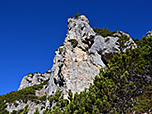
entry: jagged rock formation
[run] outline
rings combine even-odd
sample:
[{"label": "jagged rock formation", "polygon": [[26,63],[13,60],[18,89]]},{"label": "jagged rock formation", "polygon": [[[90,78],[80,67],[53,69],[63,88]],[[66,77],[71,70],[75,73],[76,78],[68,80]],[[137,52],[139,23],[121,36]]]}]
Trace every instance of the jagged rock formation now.
[{"label": "jagged rock formation", "polygon": [[[10,103],[6,103],[7,106],[6,109],[7,110],[11,113],[14,111],[17,111],[22,110],[28,103],[29,110],[28,114],[32,114],[34,113],[36,108],[38,108],[39,109],[41,114],[42,114],[44,109],[45,109],[45,103],[47,92],[46,90],[47,86],[47,82],[46,84],[42,84],[50,78],[51,72],[49,69],[47,72],[43,73],[30,73],[23,77],[22,81],[18,90],[22,90],[24,93],[24,90],[23,89],[28,87],[36,85],[40,85],[40,84],[42,85],[34,88],[37,88],[33,94],[29,93],[29,97],[28,94],[26,99],[23,99],[25,98],[18,100],[13,101],[15,102]],[[34,96],[34,100],[32,100],[33,98]],[[32,92],[31,88],[29,91],[31,90]],[[35,94],[35,96],[32,95]]]},{"label": "jagged rock formation", "polygon": [[147,37],[151,37],[152,35],[152,31],[148,31],[146,35]]},{"label": "jagged rock formation", "polygon": [[[100,69],[106,67],[108,61],[112,58],[113,54],[117,52],[124,51],[128,48],[133,47],[131,48],[135,48],[137,47],[133,40],[131,39],[129,35],[121,31],[117,31],[113,36],[108,36],[104,37],[96,33],[91,27],[87,18],[83,15],[82,15],[75,18],[69,18],[68,21],[68,28],[66,37],[64,42],[55,52],[55,57],[53,61],[54,63],[52,69],[43,74],[39,73],[31,73],[24,77],[21,83],[19,90],[20,90],[27,87],[39,84],[49,79],[48,85],[47,88],[45,84],[42,89],[36,91],[36,96],[41,97],[45,95],[49,96],[48,97],[54,93],[59,89],[65,94],[65,98],[67,97],[67,93],[69,89],[71,89],[73,93],[80,92],[89,87],[90,83],[92,83],[95,76],[99,74]],[[48,100],[45,106],[43,103],[39,104],[40,105],[34,103],[29,100],[27,103],[30,104],[30,110],[28,114],[30,114],[34,112],[33,108],[39,107],[40,113],[44,110],[40,108],[47,106],[49,105]],[[21,101],[15,101],[19,104],[16,108],[13,104],[8,104],[6,109],[11,112],[13,111],[11,110],[19,110],[25,107],[26,102],[25,104]],[[119,42],[118,41],[121,36],[125,36],[130,39],[126,43],[125,41],[124,47],[121,47]]]},{"label": "jagged rock formation", "polygon": [[[9,111],[10,114],[15,113],[14,111],[16,111],[16,113],[24,109],[24,108],[28,103],[28,107],[29,111],[28,114],[32,114],[34,113],[36,108],[38,108],[40,112],[40,114],[42,114],[44,109],[45,109],[46,105],[45,106],[46,102],[46,97],[47,93],[46,89],[48,84],[48,80],[45,81],[40,84],[24,88],[17,90],[19,91],[9,93],[5,96],[3,97],[7,97],[6,100],[4,100],[4,105],[6,110]],[[2,97],[2,99],[5,99],[5,98]],[[22,79],[24,80],[27,78]]]},{"label": "jagged rock formation", "polygon": [[37,72],[39,73],[30,73],[25,76],[24,77],[21,82],[19,89],[19,90],[27,87],[40,84],[47,80],[48,80],[48,79],[50,76],[51,71],[49,69],[47,72],[43,73],[44,74]]},{"label": "jagged rock formation", "polygon": [[130,39],[125,43],[126,47],[121,51],[125,51],[128,47],[129,49],[131,43],[133,48],[136,48],[136,45],[129,35],[123,32],[119,31],[115,33],[115,37],[110,36],[104,37],[94,32],[94,31],[89,24],[89,22],[87,18],[83,15],[80,16],[76,18],[69,18],[68,21],[68,29],[66,37],[64,42],[55,53],[56,53],[54,60],[54,63],[48,87],[48,96],[54,93],[58,88],[60,89],[66,94],[69,89],[71,89],[73,93],[82,91],[85,89],[83,88],[88,88],[90,83],[92,83],[93,80],[96,75],[98,75],[100,68],[104,68],[106,67],[106,63],[112,56],[115,52],[120,52],[121,48],[118,41],[120,35],[121,36],[125,35]]}]

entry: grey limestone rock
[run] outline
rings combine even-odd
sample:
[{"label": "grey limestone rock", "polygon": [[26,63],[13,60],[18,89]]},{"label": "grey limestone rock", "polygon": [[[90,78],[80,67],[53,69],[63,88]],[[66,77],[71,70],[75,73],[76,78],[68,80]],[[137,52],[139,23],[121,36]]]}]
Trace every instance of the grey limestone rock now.
[{"label": "grey limestone rock", "polygon": [[[121,46],[120,48],[118,40],[120,38],[118,37],[120,34],[118,35],[117,33],[118,36],[115,37],[111,36],[103,37],[99,35],[95,36],[93,45],[91,47],[89,50],[90,53],[95,52],[99,53],[103,61],[107,63],[112,57],[114,53],[119,52],[121,51]],[[126,51],[127,48],[131,48],[132,45],[132,48],[136,48],[137,46],[134,42],[130,37],[129,35],[126,36],[130,39],[125,43],[126,47],[124,48],[122,48],[122,51]],[[122,35],[126,35],[124,34],[126,33],[122,34]]]},{"label": "grey limestone rock", "polygon": [[45,109],[45,104],[41,103],[37,103],[39,104],[33,102],[29,100],[29,102],[28,100],[25,104],[23,101],[17,101],[15,102],[19,105],[15,106],[14,103],[8,104],[7,105],[6,111],[7,109],[10,113],[10,114],[14,111],[12,110],[18,111],[24,109],[24,108],[28,103],[28,107],[29,111],[28,114],[35,114],[33,113],[37,110],[35,109],[38,108],[40,112],[40,114],[43,114],[43,110]]},{"label": "grey limestone rock", "polygon": [[152,37],[152,31],[148,31],[146,35],[148,37]]},{"label": "grey limestone rock", "polygon": [[[78,93],[89,87],[90,83],[92,83],[95,76],[99,74],[100,68],[105,68],[106,66],[106,62],[112,57],[115,52],[120,52],[120,49],[118,41],[120,35],[121,36],[125,35],[130,38],[129,39],[128,43],[132,42],[133,48],[136,48],[136,45],[129,35],[121,31],[115,33],[115,37],[109,36],[105,37],[99,36],[101,35],[96,34],[89,24],[89,22],[87,18],[83,15],[82,15],[77,18],[69,18],[68,21],[68,28],[66,37],[63,45],[59,47],[59,49],[55,52],[56,54],[54,60],[54,64],[51,71],[52,71],[51,77],[49,83],[47,90],[47,95],[49,96],[53,94],[58,89],[60,89],[64,94],[66,99],[69,88],[70,89],[71,89],[73,93],[78,92]],[[128,45],[123,51],[127,48],[129,48],[129,46]],[[75,46],[74,44],[73,42],[75,42]]]},{"label": "grey limestone rock", "polygon": [[[61,49],[62,47],[62,51],[58,50],[56,53],[54,60],[54,64],[52,69],[51,80],[49,81],[48,90],[48,95],[50,95],[55,92],[58,88],[62,90],[65,94],[65,96],[70,88],[75,94],[75,92],[79,92],[84,90],[84,88],[89,87],[89,84],[92,83],[93,79],[95,75],[98,75],[99,71],[99,69],[103,66],[101,65],[105,66],[100,57],[97,53],[93,53],[99,56],[97,57],[89,55],[88,51],[87,51],[91,46],[93,42],[93,40],[96,34],[90,26],[88,20],[85,16],[81,15],[77,19],[73,18],[69,18],[68,21],[68,29],[64,44],[64,45],[58,48]],[[69,41],[72,40],[76,42],[76,46],[72,46],[72,43]]]},{"label": "grey limestone rock", "polygon": [[[31,73],[24,77],[22,81],[19,89],[22,89],[33,85],[42,83],[43,82],[48,79],[49,79],[48,85],[46,89],[44,88],[36,93],[37,96],[42,96],[46,93],[48,97],[54,94],[59,88],[64,94],[64,98],[67,98],[67,94],[69,89],[74,93],[78,92],[79,93],[84,90],[84,89],[89,87],[90,83],[93,83],[93,80],[95,76],[99,74],[101,68],[105,68],[108,61],[110,60],[114,53],[119,52],[121,51],[118,40],[121,36],[128,36],[126,37],[130,39],[125,43],[126,47],[122,50],[124,51],[128,48],[133,47],[131,48],[135,48],[137,47],[133,40],[131,39],[129,35],[121,31],[117,32],[112,36],[110,36],[104,37],[95,33],[91,26],[90,27],[89,22],[87,18],[83,15],[82,15],[75,18],[69,18],[68,21],[68,25],[67,34],[64,42],[55,52],[55,56],[53,62],[54,63],[52,69],[47,72],[42,74],[40,73]],[[12,105],[11,107],[7,107],[7,110],[11,111],[10,110],[14,109]],[[46,106],[49,106],[49,102],[50,101],[46,100]],[[30,106],[34,108],[35,108],[36,104],[34,104]],[[33,113],[33,110],[31,108],[30,113]],[[22,102],[21,105],[17,108],[22,107]],[[29,103],[30,105],[30,100]]]},{"label": "grey limestone rock", "polygon": [[[43,114],[43,111],[46,107],[46,100],[44,99],[40,100],[42,99],[38,99],[34,100],[36,99],[32,100],[29,96],[29,98],[25,100],[26,99],[16,99],[14,102],[10,103],[7,102],[6,105],[7,105],[6,110],[8,110],[10,114],[14,111],[16,111],[23,110],[28,103],[28,107],[29,111],[28,114],[33,114],[35,112],[36,108],[38,108],[40,112],[40,114]],[[47,92],[46,90],[47,84],[46,84],[42,86],[44,87],[37,90],[35,90],[35,94],[36,96],[34,97],[40,98],[44,97],[45,98]]]},{"label": "grey limestone rock", "polygon": [[39,73],[30,73],[23,77],[22,81],[21,82],[20,86],[18,90],[31,86],[40,84],[44,82],[45,80],[49,79],[50,75],[51,75],[51,71],[49,69],[47,72],[43,73],[44,74],[37,72]]}]

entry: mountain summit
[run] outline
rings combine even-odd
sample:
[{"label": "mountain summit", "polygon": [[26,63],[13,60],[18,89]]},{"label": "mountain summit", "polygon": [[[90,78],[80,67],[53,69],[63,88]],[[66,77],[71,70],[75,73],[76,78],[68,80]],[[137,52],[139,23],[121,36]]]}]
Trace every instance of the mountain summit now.
[{"label": "mountain summit", "polygon": [[[110,36],[102,36],[94,31],[89,24],[89,20],[83,15],[81,15],[74,18],[70,18],[67,20],[68,24],[68,28],[66,37],[64,42],[55,52],[55,56],[53,61],[54,63],[52,68],[50,72],[51,72],[49,83],[48,82],[47,95],[49,96],[56,92],[59,88],[65,95],[67,94],[69,89],[74,93],[84,91],[84,89],[89,87],[90,83],[92,83],[95,76],[99,74],[101,68],[105,68],[106,67],[106,63],[112,58],[113,54],[117,52],[124,51],[132,45],[132,49],[137,47],[133,40],[131,39],[129,35],[121,31],[115,31],[115,33]],[[20,86],[20,88],[27,87],[35,84],[39,84],[44,80],[48,79],[48,75],[42,75],[47,79],[45,79],[41,77],[41,81],[38,83],[33,83],[37,80],[38,80],[34,75],[32,79],[29,80],[33,80],[30,84],[24,83],[24,80],[28,80],[29,76],[24,77]],[[124,48],[120,47],[120,43],[118,40],[120,36],[125,36],[128,41],[124,44]]]},{"label": "mountain summit", "polygon": [[[72,17],[67,20],[68,26],[66,37],[64,43],[60,45],[58,49],[56,49],[54,58],[53,63],[54,63],[52,69],[44,73],[31,73],[27,75],[23,78],[20,86],[18,92],[25,92],[27,88],[34,93],[26,92],[27,98],[23,100],[21,98],[12,100],[14,102],[5,102],[6,107],[5,109],[10,112],[22,110],[28,104],[29,107],[28,114],[34,114],[36,107],[40,112],[42,114],[46,107],[50,107],[54,105],[50,103],[49,98],[55,94],[59,89],[64,99],[69,99],[69,89],[73,94],[82,92],[92,84],[95,77],[100,75],[100,69],[105,69],[108,67],[108,63],[116,53],[126,53],[127,49],[132,50],[138,47],[134,40],[130,37],[128,33],[125,33],[121,31],[109,31],[108,29],[92,28],[89,24],[89,20],[83,15],[78,15],[74,18]],[[148,35],[151,33],[149,31]]]},{"label": "mountain summit", "polygon": [[111,36],[108,36],[104,37],[95,32],[91,27],[88,20],[84,15],[81,15],[75,18],[69,18],[68,21],[68,28],[66,37],[64,42],[55,52],[56,54],[53,62],[54,62],[51,75],[49,82],[48,89],[48,95],[50,95],[56,91],[59,87],[65,94],[65,96],[69,89],[73,92],[73,93],[78,92],[78,93],[89,87],[90,83],[92,83],[95,76],[98,75],[101,68],[105,68],[108,61],[112,57],[115,52],[120,52],[122,47],[121,48],[118,41],[119,37],[117,36],[125,35],[128,39],[128,43],[127,41],[123,49],[123,51],[124,51],[131,46],[136,49],[136,45],[129,35],[124,33],[120,31],[118,31]]}]

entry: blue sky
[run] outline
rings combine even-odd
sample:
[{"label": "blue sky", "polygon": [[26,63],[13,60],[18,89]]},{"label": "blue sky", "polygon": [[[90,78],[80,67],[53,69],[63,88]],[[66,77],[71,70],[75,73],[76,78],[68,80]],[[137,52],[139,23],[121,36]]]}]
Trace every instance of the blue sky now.
[{"label": "blue sky", "polygon": [[141,39],[143,34],[145,36],[147,31],[152,30],[152,0],[129,0],[125,1],[121,0],[0,0],[0,95],[6,94],[6,93],[17,90],[24,75],[25,75],[31,72],[44,72],[51,68],[53,63],[54,54],[54,50],[58,48],[60,44],[62,44],[66,35],[67,29],[67,18],[74,16],[76,13],[80,13],[86,15],[90,21],[90,25],[93,27],[109,28],[111,30],[121,30],[130,34],[132,38],[137,38]]}]

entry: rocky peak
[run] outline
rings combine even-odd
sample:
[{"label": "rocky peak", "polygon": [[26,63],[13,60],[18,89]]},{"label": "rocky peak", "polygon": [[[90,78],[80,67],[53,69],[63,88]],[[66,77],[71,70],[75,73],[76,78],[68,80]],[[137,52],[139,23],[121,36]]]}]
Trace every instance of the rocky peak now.
[{"label": "rocky peak", "polygon": [[69,18],[68,21],[68,25],[67,34],[64,42],[55,53],[56,53],[54,60],[54,64],[52,68],[52,71],[48,87],[48,96],[53,94],[57,89],[59,89],[65,94],[65,98],[69,89],[71,89],[73,93],[83,91],[84,89],[89,87],[90,83],[92,83],[95,76],[99,74],[100,68],[105,68],[108,61],[112,57],[115,52],[119,52],[121,51],[120,46],[118,41],[119,37],[120,36],[124,36],[126,35],[129,39],[128,43],[124,44],[126,45],[123,50],[124,52],[126,48],[129,48],[129,45],[125,44],[131,43],[133,48],[136,48],[136,45],[129,35],[121,31],[117,33],[114,33],[117,35],[113,36],[109,36],[105,37],[97,34],[91,27],[87,18],[83,15],[82,15],[75,18]]},{"label": "rocky peak", "polygon": [[67,19],[68,25],[71,21],[75,20],[79,20],[87,22],[89,25],[89,21],[86,16],[82,15],[78,16],[74,18],[73,17],[68,19],[68,21]]},{"label": "rocky peak", "polygon": [[[54,63],[52,68],[51,71],[42,74],[40,73],[31,73],[24,77],[22,81],[19,89],[20,89],[35,85],[35,84],[39,84],[43,82],[48,79],[49,79],[49,81],[47,89],[47,96],[49,96],[56,92],[58,88],[59,89],[64,93],[66,98],[69,89],[71,89],[73,93],[78,92],[78,93],[89,87],[90,83],[92,83],[95,76],[98,75],[101,68],[105,68],[107,63],[112,57],[115,52],[125,51],[128,48],[133,47],[131,48],[135,48],[137,47],[133,40],[131,39],[129,35],[121,31],[119,31],[115,32],[112,36],[100,36],[102,35],[96,33],[90,25],[88,19],[83,15],[81,15],[74,18],[70,18],[66,21],[68,21],[68,27],[66,37],[64,42],[55,52],[55,56],[53,62]],[[124,36],[128,39],[123,46],[124,48],[120,47],[120,42],[117,41],[122,37],[120,36]]]},{"label": "rocky peak", "polygon": [[[27,87],[40,84],[49,79],[48,86],[44,85],[42,89],[38,90],[36,90],[36,96],[41,97],[45,95],[48,97],[53,94],[59,89],[65,94],[64,98],[67,98],[67,94],[69,89],[74,93],[83,91],[84,89],[89,87],[90,83],[93,83],[93,80],[95,76],[99,74],[101,68],[105,68],[107,64],[107,63],[112,57],[115,52],[125,51],[128,48],[135,48],[137,47],[133,40],[131,39],[129,35],[121,31],[119,31],[115,32],[112,36],[106,35],[108,36],[103,36],[95,32],[91,26],[90,27],[88,19],[83,15],[81,15],[74,18],[70,18],[66,21],[68,21],[68,27],[66,37],[64,42],[55,52],[55,56],[53,62],[54,63],[52,69],[42,74],[43,73],[30,73],[23,78],[21,84],[19,88],[19,90]],[[13,103],[10,107],[10,104],[7,105],[7,110],[12,113],[12,110],[19,110],[23,108],[27,104],[25,103],[19,102],[17,107],[15,107]],[[35,104],[30,100],[28,100],[29,106],[31,107],[29,113],[29,114],[34,112],[33,107],[38,107],[40,111],[41,114],[43,112],[40,107],[45,107],[43,103],[39,105]],[[123,36],[128,40],[124,42],[123,49],[120,45],[121,41],[118,40]],[[46,102],[45,106],[50,106],[49,105],[49,101],[47,99]]]},{"label": "rocky peak", "polygon": [[116,33],[114,33],[114,36],[125,36],[130,37],[130,35],[126,33],[125,33],[122,31],[116,31]]},{"label": "rocky peak", "polygon": [[67,37],[65,39],[65,43],[69,42],[69,40],[76,40],[78,43],[78,47],[80,47],[85,50],[88,48],[87,46],[92,44],[93,37],[94,37],[96,33],[93,30],[90,26],[89,23],[88,19],[83,15],[80,15],[82,16],[78,16],[77,18],[69,18],[68,21],[68,26]]},{"label": "rocky peak", "polygon": [[152,31],[148,31],[146,35],[148,37],[152,37]]}]

